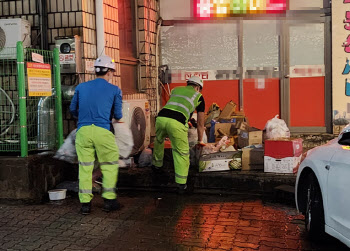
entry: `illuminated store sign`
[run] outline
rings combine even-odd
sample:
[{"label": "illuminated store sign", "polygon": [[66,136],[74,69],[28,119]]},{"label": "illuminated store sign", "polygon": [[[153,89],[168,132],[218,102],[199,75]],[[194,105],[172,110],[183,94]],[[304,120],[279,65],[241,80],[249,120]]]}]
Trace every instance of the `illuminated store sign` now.
[{"label": "illuminated store sign", "polygon": [[271,14],[282,13],[286,12],[287,6],[286,0],[194,0],[194,11],[195,17],[202,18],[212,18],[232,17],[238,14]]}]

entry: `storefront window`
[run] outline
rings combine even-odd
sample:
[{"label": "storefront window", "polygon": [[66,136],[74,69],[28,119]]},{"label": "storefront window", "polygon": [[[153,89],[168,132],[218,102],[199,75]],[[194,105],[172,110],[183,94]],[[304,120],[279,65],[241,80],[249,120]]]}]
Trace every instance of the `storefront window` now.
[{"label": "storefront window", "polygon": [[243,22],[243,66],[247,68],[264,67],[278,67],[279,63],[279,46],[277,20],[247,20]]},{"label": "storefront window", "polygon": [[304,24],[292,25],[290,28],[290,66],[305,65],[324,65],[324,23],[312,23],[310,24]]},{"label": "storefront window", "polygon": [[238,35],[236,23],[232,22],[228,23],[203,23],[183,25],[179,24],[172,26],[162,27],[161,39],[162,59],[162,64],[166,64],[173,70],[190,70],[194,71],[199,70],[235,70],[238,66]]}]

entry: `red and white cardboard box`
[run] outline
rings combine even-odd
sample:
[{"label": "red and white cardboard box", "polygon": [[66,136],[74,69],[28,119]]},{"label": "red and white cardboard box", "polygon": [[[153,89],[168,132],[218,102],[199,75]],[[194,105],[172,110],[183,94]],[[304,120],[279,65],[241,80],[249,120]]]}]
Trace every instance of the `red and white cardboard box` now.
[{"label": "red and white cardboard box", "polygon": [[301,154],[298,156],[289,157],[281,158],[275,158],[268,156],[264,156],[264,172],[279,173],[296,173],[301,160],[302,155]]},{"label": "red and white cardboard box", "polygon": [[303,148],[302,144],[303,140],[301,138],[297,138],[295,139],[275,139],[265,140],[265,156],[274,157],[272,158],[280,159],[288,157],[294,157],[299,156],[303,153]]}]

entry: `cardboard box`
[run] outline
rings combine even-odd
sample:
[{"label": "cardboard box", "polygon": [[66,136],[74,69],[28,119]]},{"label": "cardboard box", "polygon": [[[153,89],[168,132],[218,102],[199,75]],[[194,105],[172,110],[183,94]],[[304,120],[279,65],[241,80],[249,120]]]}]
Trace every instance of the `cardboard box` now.
[{"label": "cardboard box", "polygon": [[238,130],[249,131],[249,124],[247,122],[243,121],[239,121],[236,123],[236,127]]},{"label": "cardboard box", "polygon": [[275,139],[265,140],[265,156],[273,157],[274,158],[281,159],[287,157],[293,157],[301,155],[303,151],[303,147],[302,144],[303,140],[299,138],[295,139],[290,138],[292,139]]},{"label": "cardboard box", "polygon": [[232,161],[235,154],[237,154],[237,150],[232,152],[220,152],[204,155],[201,156],[199,160],[199,172],[220,171],[227,171],[231,170],[229,166],[230,161]]},{"label": "cardboard box", "polygon": [[259,130],[254,128],[250,128],[249,131],[241,130],[239,131],[238,140],[238,146],[239,148],[243,148],[247,146],[254,145],[262,144],[263,134],[263,132]]},{"label": "cardboard box", "polygon": [[214,135],[215,133],[215,138],[226,136],[232,136],[237,135],[236,123],[216,123],[215,126],[215,130]]},{"label": "cardboard box", "polygon": [[236,110],[236,106],[237,106],[233,101],[229,101],[231,102],[228,102],[222,111],[219,116],[219,119],[230,119],[232,115],[233,115]]},{"label": "cardboard box", "polygon": [[263,170],[264,168],[264,149],[262,148],[243,148],[242,151],[243,152],[242,157],[242,171],[255,170],[259,170],[257,169]]},{"label": "cardboard box", "polygon": [[264,172],[281,173],[296,173],[301,160],[301,155],[299,156],[280,158],[280,159],[267,156],[264,156]]},{"label": "cardboard box", "polygon": [[234,144],[237,149],[238,143],[238,135],[234,135],[236,136],[233,136],[234,140]]},{"label": "cardboard box", "polygon": [[241,116],[245,117],[245,112],[243,111],[236,111],[234,114],[234,115]]},{"label": "cardboard box", "polygon": [[248,121],[246,117],[242,116],[240,116],[232,115],[229,119],[227,118],[219,118],[216,120],[220,123],[228,123],[232,121],[236,123],[240,123],[245,122],[249,123],[246,121]]},{"label": "cardboard box", "polygon": [[339,135],[342,131],[347,125],[333,125],[333,134],[335,135]]},{"label": "cardboard box", "polygon": [[233,157],[237,152],[238,151],[234,151],[232,152],[218,152],[209,154],[201,155],[199,159],[199,161],[206,161],[217,160],[228,159],[232,159]]},{"label": "cardboard box", "polygon": [[199,164],[199,172],[203,172],[218,171],[230,171],[229,162],[233,160],[231,159],[225,159],[221,160],[217,160],[205,161],[200,161]]}]

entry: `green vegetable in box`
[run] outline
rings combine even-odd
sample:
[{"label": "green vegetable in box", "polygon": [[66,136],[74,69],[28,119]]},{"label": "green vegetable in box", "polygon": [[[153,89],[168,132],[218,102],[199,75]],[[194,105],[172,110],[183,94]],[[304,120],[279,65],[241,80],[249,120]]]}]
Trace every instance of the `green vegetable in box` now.
[{"label": "green vegetable in box", "polygon": [[240,170],[242,167],[242,151],[236,151],[238,152],[234,154],[232,158],[233,158],[229,163],[229,168],[232,170]]}]

